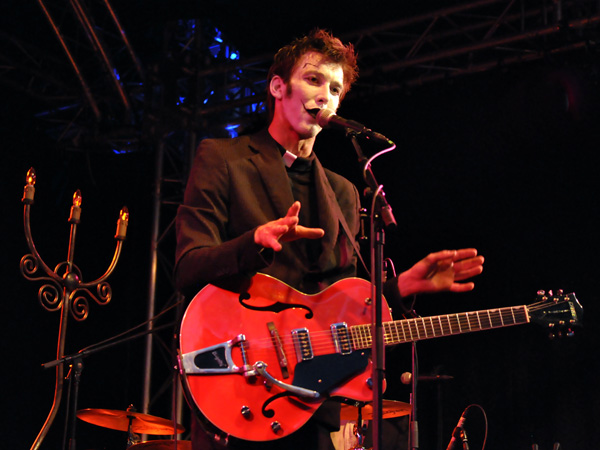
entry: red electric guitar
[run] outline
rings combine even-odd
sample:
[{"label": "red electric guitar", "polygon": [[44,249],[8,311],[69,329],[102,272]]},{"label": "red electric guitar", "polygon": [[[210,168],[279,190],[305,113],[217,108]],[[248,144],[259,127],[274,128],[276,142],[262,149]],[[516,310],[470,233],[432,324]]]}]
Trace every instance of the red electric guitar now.
[{"label": "red electric guitar", "polygon": [[[180,368],[188,396],[205,418],[222,432],[245,440],[260,441],[274,440],[289,435],[306,423],[325,399],[335,397],[365,402],[372,400],[370,351],[371,345],[371,284],[365,280],[356,278],[343,279],[316,295],[306,295],[267,275],[257,274],[244,292],[236,293],[210,285],[201,290],[189,304],[182,322],[180,338]],[[383,308],[385,344],[390,345],[528,323],[533,320],[562,333],[571,333],[571,327],[579,323],[583,310],[574,294],[558,295],[539,293],[535,304],[462,313],[392,321],[388,308]]]}]

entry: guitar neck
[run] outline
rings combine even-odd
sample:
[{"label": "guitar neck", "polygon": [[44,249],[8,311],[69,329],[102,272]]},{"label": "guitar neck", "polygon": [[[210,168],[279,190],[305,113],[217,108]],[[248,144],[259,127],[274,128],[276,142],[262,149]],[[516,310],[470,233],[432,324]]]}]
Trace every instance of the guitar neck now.
[{"label": "guitar neck", "polygon": [[[529,323],[530,319],[527,306],[508,307],[469,312],[400,320],[383,323],[385,345],[393,345],[427,339],[442,337]],[[370,348],[372,344],[371,324],[350,326],[350,332],[353,346],[356,350]]]}]

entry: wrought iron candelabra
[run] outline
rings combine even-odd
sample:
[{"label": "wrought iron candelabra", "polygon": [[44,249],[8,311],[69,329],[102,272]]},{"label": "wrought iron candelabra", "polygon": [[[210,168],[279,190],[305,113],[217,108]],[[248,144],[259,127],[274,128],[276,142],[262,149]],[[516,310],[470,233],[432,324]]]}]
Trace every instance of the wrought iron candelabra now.
[{"label": "wrought iron candelabra", "polygon": [[27,280],[44,282],[38,292],[38,298],[42,306],[48,311],[60,311],[60,317],[57,350],[56,378],[53,404],[48,416],[31,449],[38,449],[49,430],[57,414],[61,402],[64,382],[65,346],[68,316],[72,316],[76,321],[84,321],[88,316],[90,299],[103,306],[110,302],[112,295],[110,285],[105,281],[115,269],[126,234],[129,217],[128,209],[124,207],[120,212],[115,236],[116,248],[111,262],[106,272],[99,278],[91,282],[82,282],[82,272],[74,263],[75,242],[77,227],[80,222],[82,197],[79,189],[75,192],[68,222],[70,223],[70,236],[67,260],[58,264],[53,270],[45,263],[37,251],[32,237],[30,219],[31,209],[34,199],[36,175],[32,167],[27,173],[23,197],[24,211],[24,231],[30,253],[23,256],[20,262],[20,271]]}]

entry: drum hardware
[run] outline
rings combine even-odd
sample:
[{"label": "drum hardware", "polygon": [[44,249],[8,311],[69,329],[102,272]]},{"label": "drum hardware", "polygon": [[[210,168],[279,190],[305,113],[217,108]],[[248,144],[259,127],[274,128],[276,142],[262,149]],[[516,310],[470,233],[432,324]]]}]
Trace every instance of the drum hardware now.
[{"label": "drum hardware", "polygon": [[[355,422],[353,430],[353,434],[357,440],[357,445],[347,448],[347,450],[368,450],[364,445],[367,429],[366,421],[373,419],[373,410],[372,403],[356,402],[342,404],[340,414],[341,421]],[[391,400],[383,400],[382,411],[382,419],[385,419],[409,415],[411,411],[411,405],[403,402]]]},{"label": "drum hardware", "polygon": [[[127,447],[129,448],[140,444],[138,434],[165,435],[176,435],[184,432],[185,428],[181,424],[176,424],[176,430],[174,423],[170,420],[142,413],[138,413],[131,404],[126,411],[105,409],[85,409],[77,412],[77,417],[86,422],[106,428],[127,432]],[[157,450],[166,447],[156,447]]]},{"label": "drum hardware", "polygon": [[[373,416],[373,409],[371,403],[356,402],[351,404],[343,404],[341,408],[341,413],[340,418],[343,420],[355,420],[360,417],[364,420],[372,420]],[[382,418],[385,419],[409,415],[411,411],[411,404],[393,400],[383,400],[382,413]]]},{"label": "drum hardware", "polygon": [[175,448],[178,450],[192,450],[191,441],[181,440],[174,441],[172,440],[156,440],[154,441],[147,441],[136,444],[128,448],[131,450],[174,450]]}]

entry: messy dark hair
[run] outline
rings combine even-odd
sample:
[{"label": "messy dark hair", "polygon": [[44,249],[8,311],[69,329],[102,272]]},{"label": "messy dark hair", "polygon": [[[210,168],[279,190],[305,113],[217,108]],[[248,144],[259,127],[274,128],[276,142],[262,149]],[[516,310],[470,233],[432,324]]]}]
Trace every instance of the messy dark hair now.
[{"label": "messy dark hair", "polygon": [[274,57],[274,61],[269,70],[267,80],[267,106],[269,114],[269,120],[273,118],[275,99],[271,94],[269,88],[272,78],[277,75],[287,84],[299,60],[308,52],[314,51],[325,56],[328,61],[341,65],[344,78],[344,83],[341,98],[348,92],[358,77],[357,56],[351,43],[345,45],[328,31],[321,29],[315,29],[305,36],[297,39],[280,49]]}]

